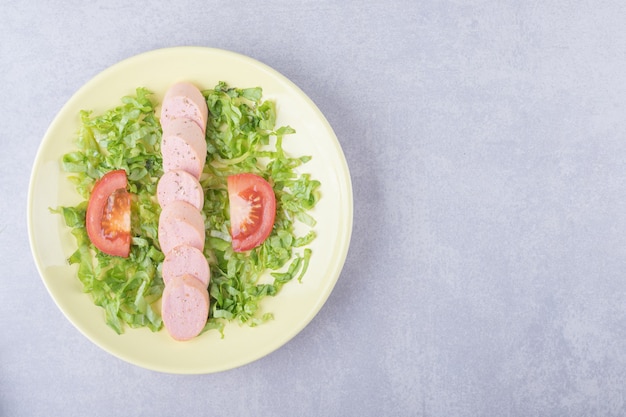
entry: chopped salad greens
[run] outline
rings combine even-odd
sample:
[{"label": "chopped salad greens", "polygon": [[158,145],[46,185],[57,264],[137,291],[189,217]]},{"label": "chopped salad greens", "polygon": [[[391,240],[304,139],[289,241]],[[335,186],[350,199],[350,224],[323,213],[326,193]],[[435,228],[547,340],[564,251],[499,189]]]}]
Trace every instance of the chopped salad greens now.
[{"label": "chopped salad greens", "polygon": [[[209,110],[209,120],[206,131],[207,159],[200,181],[205,193],[204,215],[206,232],[205,251],[211,270],[209,289],[211,306],[205,330],[218,329],[223,336],[225,323],[232,321],[254,326],[273,318],[272,313],[261,311],[260,302],[264,297],[278,294],[283,285],[294,279],[302,281],[313,252],[306,246],[315,239],[315,220],[308,212],[318,202],[320,183],[308,174],[299,172],[298,168],[310,160],[309,156],[292,157],[284,151],[282,145],[284,137],[296,131],[289,126],[276,127],[276,109],[273,101],[263,101],[261,87],[243,89],[231,87],[220,81],[213,89],[203,91]],[[77,150],[63,155],[62,165],[83,201],[72,207],[60,207],[52,211],[62,215],[77,243],[77,249],[68,259],[69,263],[78,265],[78,278],[95,303],[104,309],[106,323],[118,333],[123,333],[125,325],[158,331],[163,325],[156,303],[160,298],[164,287],[160,270],[164,255],[160,249],[157,235],[160,207],[156,199],[156,185],[163,172],[160,149],[161,129],[155,110],[156,104],[150,98],[151,92],[144,88],[137,88],[134,96],[123,97],[121,105],[95,116],[89,111],[80,112],[81,126],[76,139]],[[116,169],[124,169],[128,176],[129,190],[132,194],[131,250],[128,258],[114,257],[98,251],[89,240],[85,227],[85,215],[90,192],[95,182],[106,173]],[[262,245],[248,252],[238,253],[231,248],[228,195],[226,183],[228,175],[249,172],[262,176],[272,185],[276,198],[276,216],[273,231]],[[296,233],[296,222],[307,226],[309,231],[301,236]]]}]

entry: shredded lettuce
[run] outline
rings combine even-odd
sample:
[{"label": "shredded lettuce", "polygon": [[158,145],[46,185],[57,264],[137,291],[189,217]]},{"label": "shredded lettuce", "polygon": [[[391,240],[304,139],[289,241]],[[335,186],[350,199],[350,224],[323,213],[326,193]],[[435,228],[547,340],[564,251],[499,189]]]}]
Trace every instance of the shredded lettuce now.
[{"label": "shredded lettuce", "polygon": [[[147,327],[156,332],[163,326],[160,315],[153,305],[161,296],[163,284],[158,268],[164,257],[158,246],[157,232],[160,207],[154,198],[157,180],[162,174],[162,162],[159,149],[161,131],[148,90],[138,87],[136,96],[121,98],[123,104],[96,117],[86,110],[80,113],[81,124],[76,140],[76,150],[63,156],[62,165],[78,192],[85,200],[74,207],[61,207],[53,211],[63,214],[66,225],[71,228],[77,244],[77,249],[68,259],[69,264],[78,264],[77,275],[83,286],[83,290],[91,295],[94,303],[104,309],[106,323],[118,333],[123,333],[125,324],[131,327]],[[113,257],[98,251],[89,240],[85,226],[85,217],[88,197],[95,181],[108,172],[117,169],[125,169],[133,198],[131,204],[132,217],[131,230],[132,242],[129,258]]]},{"label": "shredded lettuce", "polygon": [[[205,191],[205,211],[209,233],[205,253],[210,258],[212,275],[209,289],[211,298],[211,312],[206,328],[223,328],[224,320],[233,320],[255,326],[274,317],[270,312],[261,312],[260,301],[266,296],[276,296],[284,284],[296,277],[300,282],[306,271],[312,251],[307,248],[300,250],[316,237],[312,229],[304,236],[296,236],[295,223],[305,218],[307,226],[315,226],[315,220],[306,212],[314,207],[319,198],[319,181],[312,179],[309,174],[299,174],[296,169],[311,159],[309,156],[293,157],[284,152],[282,145],[285,136],[296,132],[291,126],[276,127],[276,109],[273,101],[262,101],[262,88],[241,89],[230,87],[221,81],[214,89],[204,91],[210,114],[207,129],[208,157],[203,184]],[[277,202],[277,211],[273,231],[262,245],[246,253],[235,253],[230,245],[228,199],[226,181],[227,176],[241,172],[251,172],[264,177],[273,187]],[[262,275],[269,270],[272,280],[260,282]]]},{"label": "shredded lettuce", "polygon": [[[299,172],[299,167],[310,160],[309,156],[293,157],[284,152],[282,145],[284,137],[296,132],[289,126],[276,127],[276,108],[272,101],[262,101],[262,88],[232,88],[221,81],[214,89],[203,91],[209,110],[209,121],[207,127],[207,160],[201,180],[205,193],[204,214],[206,233],[205,253],[211,268],[211,280],[209,287],[211,307],[204,331],[216,329],[224,336],[224,325],[230,321],[255,326],[273,318],[272,312],[263,312],[260,303],[264,297],[277,295],[283,286],[294,279],[303,281],[313,251],[306,247],[315,239],[315,220],[308,212],[318,202],[320,183],[308,174]],[[161,129],[149,91],[138,87],[134,96],[123,97],[121,105],[95,117],[88,111],[80,112],[81,126],[76,139],[76,150],[63,155],[62,166],[84,201],[73,207],[60,207],[51,211],[62,215],[76,240],[77,249],[68,259],[68,263],[78,265],[78,278],[95,303],[103,308],[106,323],[118,333],[123,333],[125,325],[132,327],[147,327],[154,331],[161,329],[162,321],[155,304],[162,296],[163,284],[160,269],[164,256],[159,247],[157,232],[160,209],[155,196],[158,179],[163,174],[160,150]],[[113,257],[99,252],[90,242],[85,229],[85,214],[89,195],[95,181],[108,171],[125,168],[132,196],[131,252],[128,258]],[[251,172],[263,176],[273,187],[278,202],[274,230],[262,245],[245,253],[236,253],[231,248],[228,197],[226,181],[228,176],[239,172]],[[295,226],[298,221],[311,229],[303,236],[296,236]]]}]

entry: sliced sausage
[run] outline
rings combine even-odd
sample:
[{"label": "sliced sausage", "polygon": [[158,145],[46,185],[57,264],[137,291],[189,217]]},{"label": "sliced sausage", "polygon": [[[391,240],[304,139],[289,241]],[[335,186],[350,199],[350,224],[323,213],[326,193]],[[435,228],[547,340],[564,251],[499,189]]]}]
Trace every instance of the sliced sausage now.
[{"label": "sliced sausage", "polygon": [[196,177],[184,170],[170,170],[161,177],[157,185],[157,199],[161,207],[165,206],[169,203],[176,200],[184,201],[194,206],[199,210],[202,210],[204,203],[204,193],[201,185]]},{"label": "sliced sausage", "polygon": [[204,220],[200,211],[187,202],[176,200],[163,207],[159,218],[158,233],[158,237],[162,252],[166,254],[175,247],[183,244],[195,247],[201,251],[204,249],[205,235]]},{"label": "sliced sausage", "polygon": [[200,281],[206,289],[208,285],[210,277],[210,271],[208,262],[202,251],[192,246],[186,245],[180,245],[175,247],[170,251],[166,255],[162,265],[162,278],[166,287],[175,277],[187,274],[190,274]]},{"label": "sliced sausage", "polygon": [[191,339],[199,334],[204,327],[208,318],[209,306],[209,295],[207,290],[201,282],[191,275],[187,274],[173,278],[169,285],[165,286],[162,296],[161,305],[161,314],[164,325],[171,337],[176,340],[183,341]]},{"label": "sliced sausage", "polygon": [[167,91],[162,103],[160,120],[163,130],[172,120],[181,119],[188,119],[193,121],[201,128],[203,135],[206,129],[208,113],[208,109],[206,100],[198,88],[192,84],[187,82],[181,82],[173,85]]},{"label": "sliced sausage", "polygon": [[202,331],[208,318],[209,308],[209,296],[207,288],[210,277],[210,270],[204,254],[205,230],[203,214],[204,194],[199,179],[205,165],[207,149],[205,134],[208,114],[206,101],[199,90],[190,83],[177,83],[170,87],[164,98],[161,111],[162,138],[161,147],[164,174],[157,185],[157,199],[162,209],[159,219],[158,236],[161,249],[166,255],[161,271],[165,285],[161,301],[161,310],[164,326],[172,338],[182,341],[192,339]]},{"label": "sliced sausage", "polygon": [[204,167],[206,160],[207,146],[205,137],[201,130],[194,122],[184,119],[175,119],[167,127],[163,129],[161,148],[164,172],[175,170],[185,170],[199,179]]}]

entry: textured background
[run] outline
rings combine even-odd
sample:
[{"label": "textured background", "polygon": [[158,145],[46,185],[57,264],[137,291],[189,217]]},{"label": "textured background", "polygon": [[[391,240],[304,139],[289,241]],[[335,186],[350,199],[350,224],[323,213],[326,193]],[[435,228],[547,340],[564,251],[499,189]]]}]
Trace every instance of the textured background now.
[{"label": "textured background", "polygon": [[[105,2],[2,2],[0,33],[1,194],[0,203],[0,416],[214,415],[425,416],[626,416],[626,200],[623,196],[626,179],[626,4],[621,1],[413,1],[229,1],[131,2],[117,0]],[[345,268],[328,302],[309,326],[280,350],[247,366],[214,375],[176,376],[147,371],[110,356],[82,336],[60,313],[40,280],[29,250],[25,213],[29,175],[38,146],[51,120],[74,92],[94,75],[122,59],[153,49],[181,45],[211,46],[243,53],[272,66],[295,82],[315,101],[335,129],[351,169],[355,202],[353,239]]]}]

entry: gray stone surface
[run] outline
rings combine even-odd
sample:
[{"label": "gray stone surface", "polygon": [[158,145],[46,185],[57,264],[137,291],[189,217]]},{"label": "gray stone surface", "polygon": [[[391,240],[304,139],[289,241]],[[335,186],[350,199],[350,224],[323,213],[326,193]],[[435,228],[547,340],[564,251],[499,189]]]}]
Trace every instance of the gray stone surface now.
[{"label": "gray stone surface", "polygon": [[[620,1],[407,1],[364,2],[352,1],[176,2],[112,2],[3,2],[0,30],[0,105],[3,178],[0,182],[0,329],[0,416],[62,415],[67,416],[159,415],[264,416],[626,416],[626,164],[626,4]],[[259,59],[289,77],[315,101],[334,128],[350,166],[354,191],[354,231],[348,259],[333,294],[313,322],[283,348],[247,366],[218,374],[195,376],[167,375],[148,371],[117,359],[87,340],[64,318],[43,286],[29,251],[25,213],[29,175],[38,146],[51,120],[74,92],[97,73],[123,59],[155,48],[193,44],[228,49]]]}]

